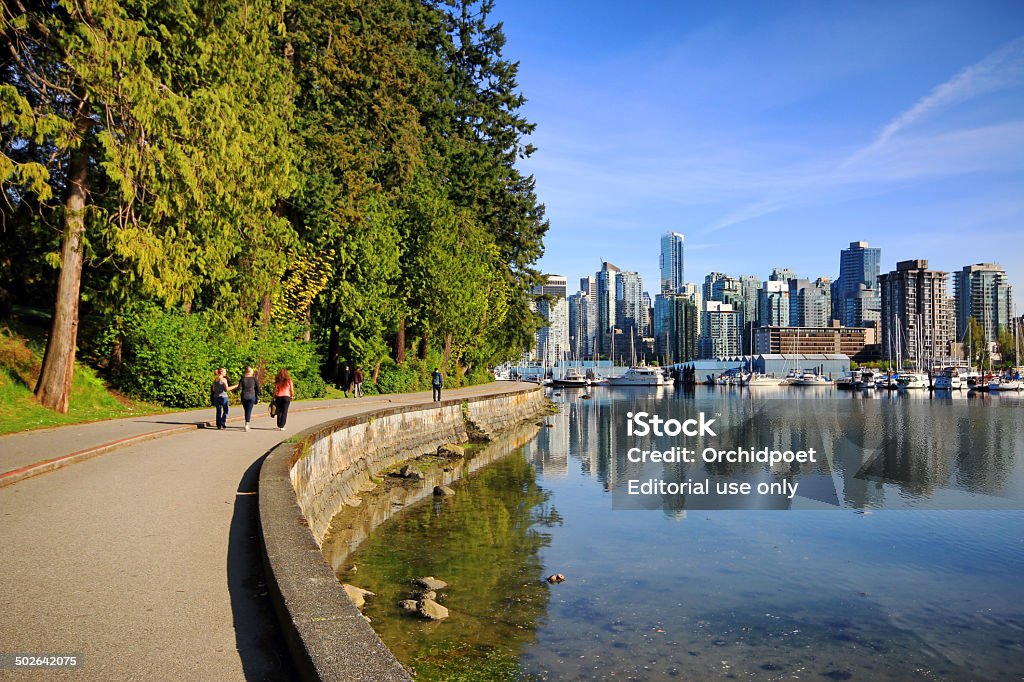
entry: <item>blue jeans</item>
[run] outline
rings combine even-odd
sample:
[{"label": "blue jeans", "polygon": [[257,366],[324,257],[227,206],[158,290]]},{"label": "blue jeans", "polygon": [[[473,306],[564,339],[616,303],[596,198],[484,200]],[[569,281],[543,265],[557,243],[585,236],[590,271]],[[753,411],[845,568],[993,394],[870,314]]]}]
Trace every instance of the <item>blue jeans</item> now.
[{"label": "blue jeans", "polygon": [[225,395],[214,399],[214,405],[216,409],[216,425],[218,429],[226,429],[226,424],[229,408],[229,398]]},{"label": "blue jeans", "polygon": [[242,398],[241,401],[244,412],[245,418],[245,423],[249,424],[251,420],[251,416],[253,408],[256,403],[256,398]]}]

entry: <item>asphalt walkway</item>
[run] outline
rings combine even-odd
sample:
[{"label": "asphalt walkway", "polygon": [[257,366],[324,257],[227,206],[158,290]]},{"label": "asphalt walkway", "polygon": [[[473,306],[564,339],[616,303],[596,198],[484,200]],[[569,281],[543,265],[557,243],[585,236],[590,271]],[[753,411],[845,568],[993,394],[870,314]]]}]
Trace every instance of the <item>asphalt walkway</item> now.
[{"label": "asphalt walkway", "polygon": [[[252,430],[246,433],[237,419],[223,432],[212,428],[213,409],[76,425],[0,437],[0,653],[82,654],[83,668],[65,672],[0,670],[0,679],[52,679],[65,676],[100,680],[282,680],[293,676],[265,588],[259,556],[257,490],[259,467],[265,453],[286,437],[325,421],[393,405],[430,404],[431,394],[427,392],[344,400],[297,402],[290,409],[287,432],[279,432],[267,415],[266,404],[257,406]],[[502,393],[536,386],[503,382],[445,392],[444,398]],[[48,461],[52,472],[26,477],[35,464]],[[232,406],[231,417],[240,417],[242,409]]]}]

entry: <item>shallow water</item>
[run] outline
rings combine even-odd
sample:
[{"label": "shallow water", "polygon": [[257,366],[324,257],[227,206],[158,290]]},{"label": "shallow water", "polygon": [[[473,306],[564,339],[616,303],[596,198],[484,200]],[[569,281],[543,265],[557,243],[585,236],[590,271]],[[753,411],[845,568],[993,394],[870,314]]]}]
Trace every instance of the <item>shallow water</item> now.
[{"label": "shallow water", "polygon": [[[366,609],[376,630],[405,664],[425,679],[1022,679],[1024,662],[1024,402],[1020,398],[871,394],[868,398],[818,389],[764,389],[761,393],[702,387],[695,391],[595,390],[590,401],[567,389],[554,398],[564,407],[526,448],[458,483],[456,497],[420,504],[380,527],[351,560],[359,569],[345,578],[380,595]],[[632,464],[625,455],[631,446],[653,449],[696,444],[720,447],[820,448],[821,460],[814,465]],[[787,481],[805,487],[794,496],[655,496],[636,501],[622,492],[629,478],[666,480]],[[682,420],[703,411],[719,421],[716,439],[627,437],[625,413],[640,410]],[[395,603],[411,596],[410,578],[431,574],[451,583],[440,599],[453,614],[441,623],[424,623],[401,614]],[[552,573],[565,573],[566,582],[551,586],[542,579]]]}]

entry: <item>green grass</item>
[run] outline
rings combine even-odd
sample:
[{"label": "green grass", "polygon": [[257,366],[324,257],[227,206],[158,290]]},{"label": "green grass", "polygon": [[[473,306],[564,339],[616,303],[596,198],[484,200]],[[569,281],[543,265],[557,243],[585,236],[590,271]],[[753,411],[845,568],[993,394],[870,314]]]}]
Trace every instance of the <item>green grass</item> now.
[{"label": "green grass", "polygon": [[91,368],[77,363],[73,379],[69,413],[61,414],[39,404],[33,393],[41,365],[43,342],[40,335],[36,335],[31,328],[25,327],[14,330],[7,326],[0,326],[0,414],[4,415],[0,423],[0,435],[32,429],[170,411],[160,406],[127,399],[112,392]]}]

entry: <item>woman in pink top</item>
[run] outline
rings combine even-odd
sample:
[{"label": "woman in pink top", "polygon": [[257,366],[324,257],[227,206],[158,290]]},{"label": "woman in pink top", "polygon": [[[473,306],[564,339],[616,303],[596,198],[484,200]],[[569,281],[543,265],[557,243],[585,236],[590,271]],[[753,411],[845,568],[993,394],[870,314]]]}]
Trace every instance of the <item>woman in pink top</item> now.
[{"label": "woman in pink top", "polygon": [[274,399],[276,404],[277,412],[277,425],[280,431],[285,430],[287,418],[288,409],[294,395],[294,386],[288,371],[282,367],[277,373],[275,379]]}]

